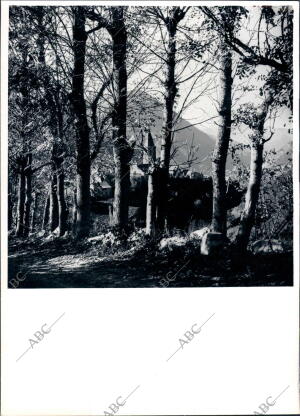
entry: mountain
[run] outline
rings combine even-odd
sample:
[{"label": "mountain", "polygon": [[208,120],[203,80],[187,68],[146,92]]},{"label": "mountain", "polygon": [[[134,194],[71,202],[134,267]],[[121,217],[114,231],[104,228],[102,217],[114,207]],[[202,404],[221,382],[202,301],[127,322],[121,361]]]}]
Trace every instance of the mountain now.
[{"label": "mountain", "polygon": [[[173,150],[175,153],[171,164],[186,164],[192,147],[193,153],[192,159],[195,159],[191,165],[191,167],[194,171],[202,173],[206,175],[211,175],[211,157],[215,146],[216,138],[215,136],[207,134],[200,129],[181,118],[176,128],[178,130],[175,135],[173,146]],[[292,134],[289,133],[287,129],[282,128],[278,128],[269,142],[266,143],[265,150],[275,150],[277,154],[275,156],[279,164],[286,164],[292,156],[293,147],[292,142]],[[250,149],[245,149],[243,150],[239,150],[237,153],[241,161],[244,165],[249,166],[250,162]],[[229,151],[226,168],[229,172],[233,168],[234,164],[232,156]],[[181,131],[180,129],[184,127]]]},{"label": "mountain", "polygon": [[[188,167],[188,160],[192,161],[190,164],[191,168],[195,171],[209,174],[211,170],[211,155],[214,149],[215,143],[215,138],[197,128],[190,123],[181,118],[176,127],[176,131],[172,148],[172,152],[171,165],[178,165],[183,168]],[[160,137],[162,129],[162,125],[163,121],[161,117],[157,117],[151,131],[156,146],[157,156],[159,156],[160,146]]]},{"label": "mountain", "polygon": [[[178,165],[184,168],[188,168],[206,175],[211,175],[211,157],[215,146],[216,138],[213,133],[207,134],[196,126],[184,119],[180,118],[177,123],[171,155],[172,154],[171,165]],[[151,116],[151,131],[156,147],[157,158],[159,156],[160,146],[160,139],[163,121],[163,111],[162,104],[147,94],[142,101],[139,102],[139,119],[145,123]],[[274,137],[266,144],[266,150],[275,149],[278,153],[278,159],[282,164],[289,157],[286,153],[292,149],[292,135],[288,133],[288,129],[280,128],[275,131]],[[249,148],[238,152],[239,157],[245,165],[249,165],[250,161],[250,153]],[[233,160],[230,152],[227,161],[227,170],[233,169]],[[193,162],[188,164],[189,159]]]},{"label": "mountain", "polygon": [[[206,175],[211,175],[211,170],[212,162],[211,160],[215,145],[216,137],[205,132],[183,119],[180,118],[176,126],[176,132],[174,136],[174,140],[171,153],[171,166],[179,166],[183,168],[187,168]],[[160,113],[151,128],[151,132],[156,146],[157,157],[159,157],[160,145],[160,137],[162,129],[162,125],[163,121]],[[243,163],[249,164],[250,158],[250,154],[249,150],[239,151],[239,155]],[[231,170],[233,167],[233,160],[230,153],[227,162],[227,170]]]},{"label": "mountain", "polygon": [[[194,160],[191,166],[192,170],[202,173],[206,175],[211,175],[212,165],[212,154],[215,148],[216,138],[214,135],[210,135],[183,119],[180,119],[176,128],[179,131],[177,131],[174,139],[173,148],[177,150],[173,159],[173,163],[176,164],[184,163],[187,161],[192,149],[192,159]],[[248,165],[250,161],[250,153],[248,149],[238,151],[238,154],[242,162]],[[231,153],[229,152],[226,166],[227,170],[232,170],[234,162]],[[183,131],[179,129],[184,128]]]},{"label": "mountain", "polygon": [[[216,138],[215,136],[207,134],[195,126],[192,126],[188,121],[181,119],[176,128],[178,131],[175,136],[173,147],[177,150],[172,162],[176,164],[185,163],[188,159],[190,148],[193,147],[194,159],[196,159],[192,164],[192,170],[206,174],[211,174],[211,156],[215,146]],[[280,165],[288,162],[292,155],[293,146],[292,145],[292,134],[288,133],[288,129],[280,128],[276,129],[272,138],[265,144],[265,150],[275,150],[277,154],[275,157]],[[242,163],[248,166],[250,162],[250,152],[249,148],[244,150],[239,150],[238,155]],[[233,167],[234,162],[233,161],[232,156],[229,152],[227,162],[227,170],[230,171]],[[184,127],[188,127],[183,130],[179,130]]]}]

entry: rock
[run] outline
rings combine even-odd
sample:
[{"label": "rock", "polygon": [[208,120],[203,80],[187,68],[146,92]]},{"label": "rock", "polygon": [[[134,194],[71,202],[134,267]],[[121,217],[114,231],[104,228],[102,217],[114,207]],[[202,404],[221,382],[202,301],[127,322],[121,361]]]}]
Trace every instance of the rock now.
[{"label": "rock", "polygon": [[176,247],[182,247],[186,244],[187,240],[187,239],[183,237],[176,236],[174,237],[164,238],[160,241],[159,246],[159,248],[160,250],[167,249],[171,250]]},{"label": "rock", "polygon": [[282,242],[278,240],[258,240],[253,243],[251,247],[253,254],[266,254],[279,253],[283,253],[285,250]]},{"label": "rock", "polygon": [[229,242],[228,238],[224,237],[222,233],[214,232],[207,232],[202,239],[200,248],[201,254],[205,255],[209,255],[214,254],[225,246]]},{"label": "rock", "polygon": [[205,235],[206,234],[210,232],[210,229],[207,227],[205,227],[199,230],[196,230],[190,233],[190,238],[193,239],[202,240]]},{"label": "rock", "polygon": [[86,241],[93,243],[95,243],[103,240],[104,239],[104,235],[102,234],[100,235],[88,238],[88,240]]},{"label": "rock", "polygon": [[111,246],[115,245],[117,246],[121,244],[121,241],[111,232],[109,232],[105,234],[101,234],[97,236],[88,238],[88,240],[87,241],[91,243],[97,245],[95,244],[101,243],[101,245],[106,246]]}]

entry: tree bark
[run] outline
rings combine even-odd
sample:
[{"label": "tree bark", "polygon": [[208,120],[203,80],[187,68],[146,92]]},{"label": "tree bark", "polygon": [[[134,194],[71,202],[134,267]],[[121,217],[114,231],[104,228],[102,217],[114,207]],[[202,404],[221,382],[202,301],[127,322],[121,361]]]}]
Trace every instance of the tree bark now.
[{"label": "tree bark", "polygon": [[245,204],[238,233],[236,239],[236,246],[239,252],[246,251],[250,238],[255,219],[255,214],[259,196],[261,186],[263,159],[264,144],[266,141],[264,138],[264,127],[269,108],[273,101],[272,95],[268,92],[264,101],[257,113],[257,122],[255,132],[251,139],[251,151],[250,172],[250,176],[245,200]]},{"label": "tree bark", "polygon": [[30,216],[31,212],[32,196],[32,153],[27,154],[27,160],[25,178],[25,200],[24,221],[24,236],[27,237],[29,233],[30,229]]},{"label": "tree bark", "polygon": [[79,239],[89,235],[90,223],[90,158],[90,151],[89,128],[87,118],[86,105],[84,95],[84,86],[85,64],[87,34],[85,30],[85,12],[83,6],[73,7],[74,13],[73,38],[74,66],[72,80],[72,105],[76,118],[76,133],[77,163],[77,173],[76,177],[77,189],[77,211],[76,234]]},{"label": "tree bark", "polygon": [[58,209],[57,188],[57,179],[56,174],[53,174],[51,182],[49,208],[49,228],[52,233],[58,226],[59,221],[58,220]]},{"label": "tree bark", "polygon": [[[64,137],[63,126],[63,107],[61,102],[61,98],[59,80],[56,80],[58,85],[54,85],[46,71],[44,79],[45,87],[45,93],[48,104],[51,117],[49,125],[54,139],[51,162],[56,174],[53,179],[51,186],[51,197],[49,203],[51,205],[50,226],[52,232],[58,226],[59,231],[58,235],[61,236],[65,233],[66,229],[67,214],[64,191],[64,172],[63,168],[64,156],[63,135]],[[82,78],[84,75],[84,55],[79,63],[80,51],[85,52],[85,40],[86,35],[84,29],[85,25],[80,18],[85,15],[74,7],[75,21],[73,30],[74,36],[74,68],[73,77],[72,100],[73,109],[77,111],[75,115],[80,116],[80,103],[77,102],[83,100],[83,81],[81,78],[78,83],[74,78],[79,73]],[[37,11],[38,23],[38,35],[37,44],[39,51],[39,62],[46,68],[45,51],[45,43],[44,22],[45,11],[42,9]],[[77,131],[80,131],[80,117],[78,117]],[[83,68],[83,72],[80,74],[79,70]],[[55,187],[56,197],[54,194],[54,186]],[[83,43],[79,43],[83,39]]]},{"label": "tree bark", "polygon": [[8,186],[8,224],[7,222],[8,227],[8,231],[10,231],[13,227],[13,209],[14,207],[12,195],[13,191],[13,186],[11,183],[11,181],[9,181]]},{"label": "tree bark", "polygon": [[220,64],[221,68],[220,79],[220,108],[219,112],[220,116],[220,122],[217,140],[214,152],[212,166],[213,188],[213,203],[212,230],[215,232],[219,232],[226,236],[227,230],[227,218],[226,195],[226,164],[230,138],[231,130],[232,83],[232,58],[231,53],[223,40],[221,40],[221,51]]},{"label": "tree bark", "polygon": [[43,217],[42,226],[42,230],[46,230],[49,223],[49,219],[50,203],[50,190],[47,194],[44,207]]},{"label": "tree bark", "polygon": [[148,177],[148,190],[147,194],[146,217],[146,234],[150,236],[155,236],[156,230],[156,219],[157,197],[157,187],[158,183],[157,182],[158,171],[154,168],[149,170]]},{"label": "tree bark", "polygon": [[32,213],[31,222],[31,226],[30,228],[32,234],[36,229],[37,215],[38,202],[39,196],[39,195],[36,191],[33,198],[33,203],[32,208],[33,206]]},{"label": "tree bark", "polygon": [[129,197],[130,185],[130,168],[129,163],[132,157],[133,149],[127,140],[126,133],[127,101],[127,74],[126,63],[127,33],[124,18],[124,6],[111,7],[111,21],[106,19],[90,10],[86,13],[89,18],[98,22],[98,28],[105,27],[108,31],[112,39],[113,65],[113,75],[112,79],[114,94],[114,102],[112,114],[112,119],[113,133],[112,133],[115,170],[115,184],[113,210],[113,224],[124,229],[128,222]]},{"label": "tree bark", "polygon": [[112,28],[110,32],[112,37],[113,59],[113,82],[115,95],[114,106],[112,116],[115,171],[115,179],[113,217],[114,225],[123,228],[128,224],[128,220],[130,182],[130,168],[129,163],[132,156],[132,149],[127,141],[126,121],[127,115],[127,75],[126,62],[127,34],[124,22],[124,11],[123,7],[114,7],[112,10]]},{"label": "tree bark", "polygon": [[75,187],[73,197],[73,205],[72,220],[72,224],[73,234],[77,233],[76,232],[77,213],[77,191]]},{"label": "tree bark", "polygon": [[263,153],[263,143],[252,143],[251,146],[250,177],[249,181],[246,195],[245,204],[236,241],[236,245],[240,251],[245,251],[248,245],[251,233],[252,228],[255,220],[255,213],[259,196],[262,175]]},{"label": "tree bark", "polygon": [[162,129],[162,134],[160,158],[160,166],[159,193],[157,213],[157,222],[158,226],[161,230],[165,228],[167,219],[168,203],[168,184],[169,176],[170,158],[173,134],[173,112],[175,99],[177,92],[177,87],[175,79],[176,55],[176,39],[177,23],[174,19],[170,18],[167,25],[168,38],[166,64],[167,70],[165,84],[165,94],[164,117],[164,121]]},{"label": "tree bark", "polygon": [[19,175],[18,186],[18,194],[17,213],[17,217],[16,236],[19,237],[23,237],[24,233],[24,223],[25,201],[25,169],[26,163],[25,158],[20,158],[19,161],[19,170],[18,177]]},{"label": "tree bark", "polygon": [[65,200],[64,179],[63,161],[63,157],[57,157],[55,160],[56,171],[57,177],[56,187],[58,204],[58,218],[59,236],[63,236],[65,233],[67,229],[67,209]]},{"label": "tree bark", "polygon": [[31,194],[32,190],[32,177],[31,173],[27,173],[25,176],[25,200],[24,221],[24,236],[27,237],[29,233],[30,229],[30,216],[31,212],[32,196]]}]

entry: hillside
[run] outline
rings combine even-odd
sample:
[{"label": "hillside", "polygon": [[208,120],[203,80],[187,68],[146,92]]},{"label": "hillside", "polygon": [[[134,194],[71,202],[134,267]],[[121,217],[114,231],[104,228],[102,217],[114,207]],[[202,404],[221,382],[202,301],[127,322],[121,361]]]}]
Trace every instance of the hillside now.
[{"label": "hillside", "polygon": [[[187,167],[189,160],[192,160],[191,166],[194,171],[201,172],[207,174],[209,174],[211,170],[211,155],[214,149],[215,142],[215,138],[207,134],[183,119],[181,119],[176,126],[177,132],[175,133],[174,142],[172,148],[172,156],[171,165],[178,165],[182,167]],[[157,156],[159,155],[160,145],[160,138],[162,126],[162,118],[157,116],[155,123],[151,129],[151,132],[155,140],[157,151]]]},{"label": "hillside", "polygon": [[[207,175],[211,175],[211,157],[214,149],[216,138],[214,134],[208,134],[196,126],[181,118],[177,123],[175,136],[171,154],[172,155],[171,166],[178,165],[184,168],[188,168]],[[162,129],[163,119],[163,113],[162,104],[147,94],[145,94],[143,101],[139,101],[139,109],[137,117],[136,108],[131,110],[134,114],[142,123],[148,123],[151,119],[151,132],[156,144],[156,148],[157,156],[159,156],[160,144],[160,137]],[[280,128],[275,131],[273,138],[266,144],[266,150],[274,149],[279,152],[278,159],[281,163],[286,163],[289,157],[292,149],[292,135],[288,133],[288,129]],[[244,164],[248,165],[250,161],[250,151],[247,149],[239,153],[239,157]],[[233,161],[229,152],[227,163],[227,170],[231,170],[233,166]],[[132,129],[130,134],[135,133]]]},{"label": "hillside", "polygon": [[[201,172],[205,174],[211,174],[211,156],[214,149],[216,138],[212,135],[207,134],[195,126],[184,120],[180,120],[177,127],[177,129],[184,127],[188,127],[183,130],[180,130],[176,133],[173,147],[176,152],[172,162],[174,164],[184,164],[189,158],[189,153],[192,146],[193,149],[193,155],[192,159],[196,159],[192,164],[192,168],[194,171]],[[277,153],[277,157],[278,163],[283,164],[287,163],[292,154],[292,135],[288,133],[288,129],[280,128],[275,131],[275,132],[271,140],[266,143],[266,150],[275,150]],[[244,164],[248,165],[250,162],[250,151],[248,149],[239,152],[239,156]],[[230,153],[229,152],[227,163],[227,170],[231,170],[233,166],[233,161]]]},{"label": "hillside", "polygon": [[[179,166],[183,168],[188,168],[194,171],[209,175],[211,174],[211,159],[215,144],[216,138],[212,135],[206,133],[182,118],[177,123],[171,154],[171,166]],[[157,157],[159,157],[160,145],[160,138],[163,120],[161,116],[163,112],[160,112],[156,118],[151,128],[152,135],[156,144],[156,149]],[[250,154],[247,149],[241,156],[242,161],[247,164],[250,162]],[[232,156],[229,153],[227,164],[227,169],[231,170],[233,166]]]}]

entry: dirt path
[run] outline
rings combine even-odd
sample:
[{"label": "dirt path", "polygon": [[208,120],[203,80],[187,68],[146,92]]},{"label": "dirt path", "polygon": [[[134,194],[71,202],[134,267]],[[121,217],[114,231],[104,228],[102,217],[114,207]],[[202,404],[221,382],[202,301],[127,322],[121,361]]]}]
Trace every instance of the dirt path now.
[{"label": "dirt path", "polygon": [[141,248],[130,248],[118,251],[113,255],[110,250],[107,256],[96,247],[68,240],[43,241],[39,242],[33,241],[12,240],[9,245],[8,270],[8,288],[128,288],[171,287],[225,287],[248,286],[285,286],[293,284],[293,261],[292,254],[275,255],[263,258],[251,257],[243,260],[242,270],[236,269],[229,257],[220,256],[213,258],[206,256],[201,256],[197,253],[187,255],[175,253],[166,256]]},{"label": "dirt path", "polygon": [[159,277],[146,272],[146,268],[141,265],[135,266],[130,262],[122,260],[117,260],[112,261],[105,258],[93,257],[83,258],[82,256],[74,255],[54,256],[50,258],[45,254],[21,253],[17,255],[11,255],[8,260],[9,282],[9,288],[17,284],[13,280],[15,276],[19,276],[24,279],[19,286],[21,288],[84,288],[93,287],[97,288],[102,287],[153,287],[158,286]]},{"label": "dirt path", "polygon": [[[164,287],[163,283],[167,276],[172,277],[168,287],[220,287],[251,286],[281,286],[292,285],[292,271],[286,272],[279,271],[267,274],[263,273],[230,273],[220,276],[217,271],[212,269],[211,265],[207,267],[197,261],[191,262],[183,268],[183,259],[180,259],[173,264],[153,262],[144,257],[137,258],[116,256],[102,257],[77,253],[67,254],[68,250],[61,251],[46,249],[35,252],[31,250],[17,251],[9,256],[8,261],[9,288],[123,288],[135,288]],[[20,277],[19,286],[15,279],[18,275]]]}]

